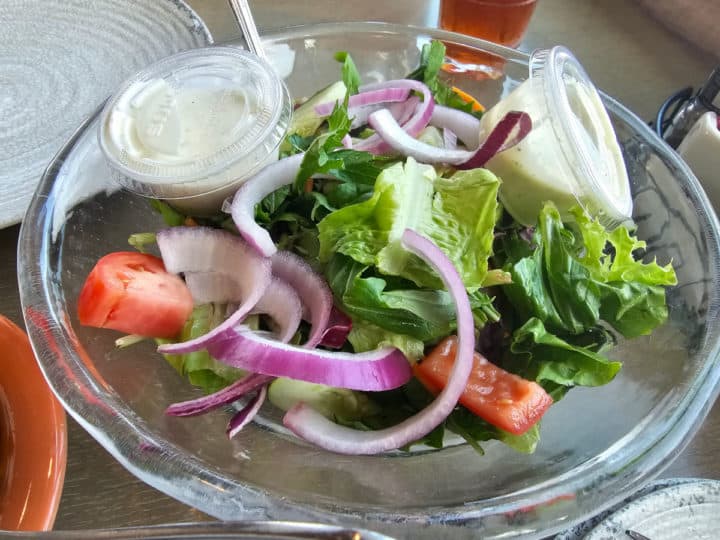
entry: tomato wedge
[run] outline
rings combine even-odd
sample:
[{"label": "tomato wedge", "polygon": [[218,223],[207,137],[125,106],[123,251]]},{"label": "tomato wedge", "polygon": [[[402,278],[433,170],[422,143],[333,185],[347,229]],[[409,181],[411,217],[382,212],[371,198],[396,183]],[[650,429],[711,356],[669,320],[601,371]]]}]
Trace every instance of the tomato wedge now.
[{"label": "tomato wedge", "polygon": [[86,280],[78,299],[78,314],[80,322],[84,325],[118,330],[123,332],[145,336],[171,338],[179,333],[193,309],[193,299],[183,280],[177,276],[167,272],[161,259],[152,255],[133,252],[115,252],[102,257],[96,264]]},{"label": "tomato wedge", "polygon": [[[508,372],[493,364],[476,352],[473,361],[473,368],[465,390],[459,400],[461,404],[476,415],[497,427],[513,434],[521,435],[538,422],[553,402],[551,396],[538,384]],[[440,343],[419,363],[414,366],[414,374],[427,389],[434,393],[439,392],[446,384],[454,362],[457,340],[456,336],[450,336]]]}]

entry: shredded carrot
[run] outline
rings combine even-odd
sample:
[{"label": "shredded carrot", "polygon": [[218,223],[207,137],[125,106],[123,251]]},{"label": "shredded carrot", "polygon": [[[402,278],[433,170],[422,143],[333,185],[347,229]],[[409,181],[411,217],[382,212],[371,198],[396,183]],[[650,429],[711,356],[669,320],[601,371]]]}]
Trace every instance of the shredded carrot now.
[{"label": "shredded carrot", "polygon": [[313,190],[313,186],[314,186],[312,178],[308,178],[305,182],[304,187],[304,191],[307,193],[311,192]]},{"label": "shredded carrot", "polygon": [[467,103],[472,103],[472,112],[481,111],[485,111],[485,107],[472,96],[456,87],[452,87],[453,92],[458,95],[461,99]]},{"label": "shredded carrot", "polygon": [[193,227],[198,225],[198,223],[191,217],[186,217],[184,221],[184,225],[189,227]]}]

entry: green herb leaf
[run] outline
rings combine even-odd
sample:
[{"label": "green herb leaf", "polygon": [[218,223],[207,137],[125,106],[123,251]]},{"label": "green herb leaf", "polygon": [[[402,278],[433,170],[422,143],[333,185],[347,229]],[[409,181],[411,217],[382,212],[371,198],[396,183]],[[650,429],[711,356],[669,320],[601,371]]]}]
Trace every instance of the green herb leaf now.
[{"label": "green herb leaf", "polygon": [[350,95],[357,94],[361,82],[359,73],[351,57],[347,52],[339,51],[334,56],[336,61],[343,63],[342,74],[342,79]]},{"label": "green herb leaf", "polygon": [[472,110],[472,104],[465,101],[446,84],[440,79],[439,75],[445,60],[446,49],[444,43],[434,40],[423,46],[421,53],[420,66],[406,77],[424,82],[431,90],[436,103],[463,111],[478,117],[482,117],[482,112]]}]

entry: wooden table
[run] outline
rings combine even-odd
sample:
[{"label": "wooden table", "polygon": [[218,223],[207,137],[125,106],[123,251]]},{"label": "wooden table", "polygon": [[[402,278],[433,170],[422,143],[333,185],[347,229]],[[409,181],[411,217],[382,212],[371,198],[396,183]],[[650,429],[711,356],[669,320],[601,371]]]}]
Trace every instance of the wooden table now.
[{"label": "wooden table", "polygon": [[[521,47],[525,50],[562,43],[574,51],[598,85],[645,119],[652,118],[661,102],[671,93],[686,85],[698,86],[711,71],[715,62],[667,31],[628,0],[540,0],[527,36]],[[162,494],[144,484],[131,475],[73,421],[69,419],[69,452],[65,486],[55,528],[70,529],[122,526],[208,519],[205,515]],[[437,25],[438,0],[365,0],[361,2],[338,2],[334,0],[257,0],[251,3],[261,30],[296,24],[336,20],[378,20],[428,26]],[[720,478],[720,404],[711,410],[707,419],[694,438],[677,458],[663,473],[664,477],[687,476]],[[16,279],[15,253],[19,226],[0,230],[0,312],[22,325]],[[206,22],[218,42],[236,38],[238,33],[225,0],[188,0]]]}]

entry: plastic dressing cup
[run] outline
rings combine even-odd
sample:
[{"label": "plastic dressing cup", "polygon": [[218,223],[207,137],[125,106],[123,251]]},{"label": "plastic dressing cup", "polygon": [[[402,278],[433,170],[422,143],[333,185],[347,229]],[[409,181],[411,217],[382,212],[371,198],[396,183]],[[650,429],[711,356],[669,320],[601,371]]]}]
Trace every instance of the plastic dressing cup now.
[{"label": "plastic dressing cup", "polygon": [[486,133],[507,113],[514,110],[527,112],[532,120],[532,130],[519,144],[496,155],[485,166],[501,178],[500,198],[507,211],[519,222],[526,225],[536,225],[539,212],[546,201],[553,201],[564,219],[571,219],[570,208],[579,205],[609,229],[631,219],[633,205],[626,168],[609,116],[595,87],[577,60],[565,47],[559,47],[533,52],[530,63],[530,77],[484,114],[481,120],[481,130]]},{"label": "plastic dressing cup", "polygon": [[180,210],[192,215],[207,215],[219,211],[224,200],[235,192],[241,183],[278,157],[278,148],[286,133],[292,114],[291,100],[286,86],[269,64],[253,54],[235,47],[212,47],[187,51],[166,58],[146,68],[125,81],[103,110],[100,121],[99,142],[116,181],[126,188],[141,195],[166,200]]}]

